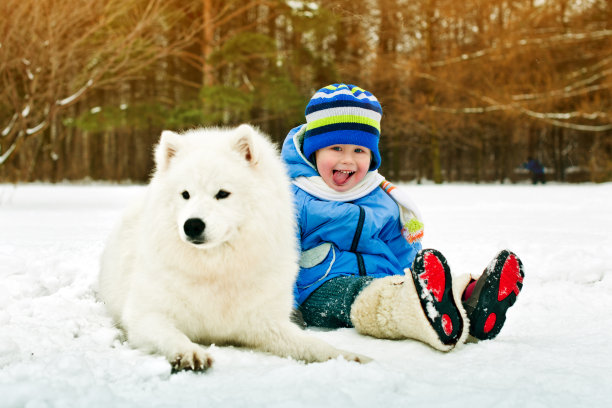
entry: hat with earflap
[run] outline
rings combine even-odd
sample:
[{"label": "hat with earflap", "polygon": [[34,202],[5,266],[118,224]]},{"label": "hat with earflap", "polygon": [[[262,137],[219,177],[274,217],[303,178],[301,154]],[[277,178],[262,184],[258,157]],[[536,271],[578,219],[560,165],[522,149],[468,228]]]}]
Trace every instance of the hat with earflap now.
[{"label": "hat with earflap", "polygon": [[303,153],[310,161],[312,155],[319,149],[338,144],[347,144],[356,145],[368,148],[371,152],[372,160],[369,170],[376,170],[380,166],[381,160],[378,145],[380,134],[380,122],[382,114],[382,108],[376,97],[368,91],[353,85],[339,84],[332,84],[317,91],[308,103],[305,113],[307,122],[303,142]]}]

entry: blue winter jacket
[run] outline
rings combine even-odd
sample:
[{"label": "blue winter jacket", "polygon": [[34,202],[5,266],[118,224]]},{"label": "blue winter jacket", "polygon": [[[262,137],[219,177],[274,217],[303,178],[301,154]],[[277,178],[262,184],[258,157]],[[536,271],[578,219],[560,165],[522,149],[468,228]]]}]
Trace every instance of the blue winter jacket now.
[{"label": "blue winter jacket", "polygon": [[[336,277],[348,275],[368,276],[377,278],[391,275],[404,274],[404,268],[410,268],[417,253],[422,247],[420,242],[409,243],[402,235],[401,230],[399,208],[395,201],[381,188],[377,187],[367,195],[354,201],[346,202],[323,200],[312,195],[292,184],[295,201],[302,255],[300,262],[300,269],[295,288],[296,301],[298,305],[304,302],[308,296],[325,282]],[[291,130],[284,142],[282,149],[282,157],[286,164],[292,180],[300,176],[310,177],[319,175],[316,170],[297,149],[301,149],[300,126]]]}]

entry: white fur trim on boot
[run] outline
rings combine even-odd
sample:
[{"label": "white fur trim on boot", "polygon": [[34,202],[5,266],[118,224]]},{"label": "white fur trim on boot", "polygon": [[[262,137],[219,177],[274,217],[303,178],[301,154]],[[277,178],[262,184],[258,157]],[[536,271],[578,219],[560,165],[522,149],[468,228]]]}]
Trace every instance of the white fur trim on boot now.
[{"label": "white fur trim on boot", "polygon": [[358,295],[351,309],[351,321],[358,332],[379,338],[390,339],[413,339],[421,341],[440,351],[449,351],[457,345],[464,343],[469,332],[466,314],[461,303],[461,293],[469,281],[469,276],[456,278],[453,283],[453,296],[464,322],[463,329],[457,343],[453,345],[443,344],[427,319],[423,310],[413,282],[411,276],[401,275],[396,275],[383,278],[376,279]]}]

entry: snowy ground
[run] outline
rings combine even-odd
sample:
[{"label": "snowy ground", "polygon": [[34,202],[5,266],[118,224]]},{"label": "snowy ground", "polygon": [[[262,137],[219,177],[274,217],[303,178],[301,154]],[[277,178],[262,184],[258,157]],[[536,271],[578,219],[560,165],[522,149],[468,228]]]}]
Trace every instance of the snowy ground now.
[{"label": "snowy ground", "polygon": [[100,254],[110,229],[128,200],[143,188],[134,186],[0,185],[0,407],[155,407],[160,406],[205,407],[297,407],[301,406],[368,407],[423,406],[432,407],[494,406],[507,407],[605,407],[612,401],[612,350],[608,341],[612,333],[612,185],[550,185],[543,186],[519,185],[408,185],[426,220],[425,246],[439,249],[446,255],[455,274],[466,272],[479,273],[498,250],[507,247],[519,254],[526,268],[525,286],[498,339],[464,346],[445,355],[416,342],[379,340],[362,336],[349,329],[312,333],[336,346],[374,357],[375,361],[364,366],[339,360],[310,365],[238,348],[214,347],[215,367],[202,375],[186,372],[172,375],[164,358],[142,354],[122,342],[94,291]]}]

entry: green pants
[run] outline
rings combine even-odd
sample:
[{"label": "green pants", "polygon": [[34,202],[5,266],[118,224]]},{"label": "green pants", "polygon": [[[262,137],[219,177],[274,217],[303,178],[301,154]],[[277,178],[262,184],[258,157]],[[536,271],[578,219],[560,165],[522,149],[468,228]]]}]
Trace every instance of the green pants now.
[{"label": "green pants", "polygon": [[359,293],[371,282],[373,278],[362,276],[344,276],[332,279],[326,282],[308,297],[302,304],[300,308],[304,321],[309,326],[329,328],[354,327],[350,319],[350,313],[352,305]]}]

